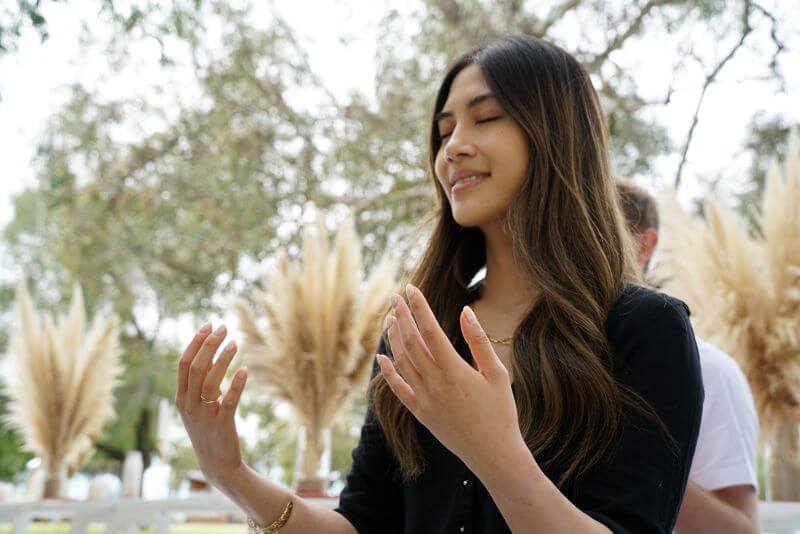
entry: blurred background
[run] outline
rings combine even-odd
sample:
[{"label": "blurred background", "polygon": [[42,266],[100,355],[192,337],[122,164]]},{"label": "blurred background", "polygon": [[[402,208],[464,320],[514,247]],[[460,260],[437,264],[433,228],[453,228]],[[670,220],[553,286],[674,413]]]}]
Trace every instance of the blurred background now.
[{"label": "blurred background", "polygon": [[[123,371],[113,397],[116,415],[95,441],[93,454],[70,483],[69,496],[82,499],[88,492],[88,477],[106,473],[120,476],[128,453],[140,450],[144,470],[157,459],[170,467],[168,489],[142,490],[172,495],[188,491],[197,462],[173,406],[176,365],[182,348],[205,320],[235,325],[230,299],[263,287],[280,249],[297,256],[302,246],[302,231],[321,216],[331,230],[353,213],[367,270],[389,251],[406,270],[416,258],[427,227],[417,224],[433,205],[433,189],[425,165],[426,134],[435,90],[449,61],[473,46],[509,32],[541,36],[566,48],[587,66],[600,93],[612,135],[614,171],[655,192],[674,187],[684,208],[698,214],[709,197],[751,221],[772,159],[785,157],[789,129],[800,122],[800,20],[797,1],[775,0],[577,0],[275,1],[147,0],[4,0],[0,6],[0,354],[7,352],[14,321],[14,287],[21,280],[28,284],[36,308],[66,313],[74,283],[82,287],[87,314],[117,314]],[[284,403],[252,386],[245,393],[240,421],[246,461],[286,485],[294,484],[297,430]],[[333,426],[330,453],[331,493],[335,493],[348,469],[365,409],[363,394],[356,394]],[[13,429],[0,425],[0,480],[23,487],[37,462]],[[0,396],[0,415],[6,411],[8,396]],[[3,382],[12,371],[1,361]]]}]

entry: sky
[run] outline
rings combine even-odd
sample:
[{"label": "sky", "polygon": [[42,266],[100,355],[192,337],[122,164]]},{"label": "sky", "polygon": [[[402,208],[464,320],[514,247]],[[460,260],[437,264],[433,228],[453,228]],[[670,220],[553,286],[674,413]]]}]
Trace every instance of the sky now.
[{"label": "sky", "polygon": [[[45,10],[50,38],[42,44],[35,32],[27,32],[19,42],[19,50],[0,59],[0,228],[12,218],[11,196],[32,183],[34,172],[32,162],[38,142],[46,131],[47,121],[67,99],[67,84],[79,80],[91,86],[94,79],[108,96],[138,94],[153,98],[167,98],[153,93],[149,86],[164,81],[152,66],[158,51],[154,44],[143,45],[133,54],[136,60],[124,76],[108,79],[106,58],[97,50],[87,53],[77,40],[83,19],[96,19],[94,12],[98,3],[87,0],[77,0],[66,3],[46,4]],[[755,80],[755,58],[746,51],[732,62],[706,96],[685,174],[684,200],[702,194],[702,178],[712,176],[722,168],[733,174],[745,172],[750,162],[741,156],[749,122],[756,111],[776,113],[800,123],[800,68],[788,66],[800,64],[800,53],[789,51],[783,61],[788,90],[787,94],[778,94],[774,85]],[[387,1],[354,0],[314,3],[314,16],[308,16],[307,4],[290,0],[275,0],[272,4],[297,32],[301,42],[309,52],[311,66],[333,93],[343,98],[352,87],[370,94],[374,85],[377,24],[387,5]],[[668,65],[675,59],[662,52],[667,48],[654,36],[644,36],[639,43],[648,53],[622,53],[614,59],[636,73],[637,85],[652,98],[662,98],[671,81]],[[653,114],[653,119],[666,124],[671,138],[678,144],[684,139],[696,105],[703,74],[699,68],[692,68],[676,87],[669,106]],[[677,156],[659,158],[655,167],[656,183],[672,182],[677,165]],[[186,338],[194,323],[192,317],[175,321],[166,335]],[[171,85],[176,94],[191,99],[193,87],[184,87],[180,72],[172,74]],[[0,242],[0,276],[14,276],[12,258],[4,257]],[[347,46],[338,37],[344,28],[352,38]],[[574,28],[572,40],[580,39],[580,28]],[[111,31],[95,23],[97,33]],[[224,318],[211,317],[215,322]]]},{"label": "sky", "polygon": [[[67,99],[66,85],[76,80],[96,80],[104,86],[104,94],[119,96],[140,93],[156,98],[145,86],[160,81],[148,67],[157,57],[157,48],[141,49],[143,59],[122,79],[103,79],[107,67],[101,54],[84,55],[77,39],[82,19],[93,17],[93,2],[76,1],[65,4],[46,4],[45,14],[48,21],[49,39],[42,43],[34,32],[24,35],[19,44],[19,52],[0,58],[0,217],[0,228],[13,217],[11,197],[33,182],[34,168],[31,163],[38,141],[46,130],[47,121]],[[315,17],[309,17],[300,4],[289,0],[278,0],[273,3],[296,30],[301,41],[309,51],[312,68],[324,81],[331,92],[342,99],[354,85],[370,93],[373,84],[376,31],[377,22],[383,11],[381,2],[357,0],[345,3],[319,2],[315,4]],[[194,317],[182,317],[163,326],[163,336],[169,339],[189,339],[196,324]],[[162,427],[168,442],[189,444],[185,431],[173,410]],[[258,417],[254,415],[247,418],[237,417],[237,425],[241,438],[252,446],[258,438]],[[14,278],[13,258],[5,257],[0,241],[0,276]],[[335,28],[349,27],[353,34],[349,46],[342,45]],[[360,66],[344,75],[336,66],[350,61]],[[222,321],[230,325],[236,321],[231,317],[207,317],[216,325]],[[9,376],[8,360],[0,357],[0,374]],[[276,411],[280,417],[289,417],[288,407],[280,405]],[[173,87],[180,84],[180,74],[170,81]],[[192,88],[177,90],[190,93]],[[278,470],[270,476],[275,480]]]},{"label": "sky", "polygon": [[[0,226],[12,217],[10,197],[30,183],[35,173],[31,163],[38,141],[46,130],[47,121],[66,99],[68,83],[95,79],[106,95],[144,94],[152,98],[160,98],[147,89],[160,79],[151,66],[157,55],[156,45],[142,47],[135,67],[122,77],[106,79],[106,59],[96,49],[88,55],[77,38],[83,20],[92,18],[96,3],[84,0],[66,3],[45,4],[50,38],[42,44],[35,32],[26,32],[19,44],[19,52],[0,58],[0,163]],[[744,171],[750,163],[740,158],[749,120],[756,111],[779,113],[796,121],[800,118],[800,72],[798,68],[784,68],[789,92],[779,95],[774,85],[747,79],[753,76],[753,58],[744,50],[727,68],[706,95],[685,173],[686,198],[703,193],[698,188],[698,178],[707,177],[733,165]],[[370,95],[373,84],[377,23],[387,6],[398,2],[357,0],[315,3],[315,16],[309,17],[302,4],[288,0],[276,0],[271,4],[295,29],[309,54],[312,67],[334,94],[344,97],[350,88],[358,88]],[[615,60],[633,70],[639,88],[654,99],[663,97],[671,80],[668,65],[675,59],[662,53],[668,49],[654,37],[645,36],[637,48],[647,47],[648,54],[622,53]],[[673,140],[678,144],[684,139],[696,104],[703,73],[697,68],[690,68],[675,90],[670,105],[652,115],[666,125]],[[656,166],[656,182],[672,181],[679,159],[674,155],[659,159]],[[791,50],[783,59],[784,66],[800,64],[800,53]],[[580,29],[576,27],[565,39],[579,41]],[[352,40],[346,46],[338,38],[345,30]],[[98,34],[109,30],[95,24]],[[174,76],[175,85],[180,86],[180,76]]]}]

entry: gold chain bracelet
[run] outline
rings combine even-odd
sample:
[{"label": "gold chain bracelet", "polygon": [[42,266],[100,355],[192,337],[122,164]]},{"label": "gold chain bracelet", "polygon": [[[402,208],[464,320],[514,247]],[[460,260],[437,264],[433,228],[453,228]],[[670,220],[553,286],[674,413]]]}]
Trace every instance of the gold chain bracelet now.
[{"label": "gold chain bracelet", "polygon": [[248,528],[249,526],[248,534],[276,534],[281,528],[285,526],[289,519],[293,508],[293,501],[290,499],[284,510],[278,519],[270,525],[265,526],[257,525],[252,518],[248,517]]}]

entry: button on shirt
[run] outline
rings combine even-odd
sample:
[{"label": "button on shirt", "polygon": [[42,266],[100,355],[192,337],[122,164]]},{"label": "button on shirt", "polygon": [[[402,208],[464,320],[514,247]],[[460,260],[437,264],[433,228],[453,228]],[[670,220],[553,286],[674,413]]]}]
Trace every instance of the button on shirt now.
[{"label": "button on shirt", "polygon": [[[653,291],[635,286],[627,286],[607,317],[605,329],[612,352],[615,379],[649,401],[676,443],[672,446],[652,420],[632,414],[625,418],[616,442],[604,459],[578,480],[567,481],[561,490],[577,507],[616,533],[668,533],[673,528],[685,487],[698,434],[703,398],[703,392],[696,345],[688,317],[688,308],[681,301]],[[370,403],[357,447],[352,451],[353,462],[336,511],[349,520],[360,534],[410,533],[504,533],[510,530],[491,496],[478,478],[418,421],[415,426],[426,457],[426,468],[417,479],[401,483],[398,469]],[[552,481],[557,481],[564,466],[550,465],[544,472]],[[462,337],[455,347],[466,361],[472,361]],[[467,296],[469,303],[478,296],[473,288]],[[383,342],[378,352],[387,353]],[[373,377],[379,368],[374,365]]]}]

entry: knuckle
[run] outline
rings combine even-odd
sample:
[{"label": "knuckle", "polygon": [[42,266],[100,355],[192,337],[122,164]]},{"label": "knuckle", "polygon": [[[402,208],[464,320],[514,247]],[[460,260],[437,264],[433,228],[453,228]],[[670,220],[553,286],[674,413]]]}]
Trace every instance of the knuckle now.
[{"label": "knuckle", "polygon": [[504,364],[500,363],[497,365],[498,369],[498,373],[501,377],[508,378],[510,377],[510,373],[508,368]]},{"label": "knuckle", "polygon": [[409,347],[413,346],[412,343],[414,340],[413,336],[410,333],[404,332],[401,333],[401,338],[402,342],[405,347]]},{"label": "knuckle", "polygon": [[192,375],[196,377],[196,376],[200,375],[203,370],[203,369],[197,360],[190,365],[189,372]]},{"label": "knuckle", "polygon": [[226,412],[232,412],[236,405],[236,399],[232,396],[226,396],[220,404],[220,411]]},{"label": "knuckle", "polygon": [[476,333],[475,338],[475,342],[479,344],[489,344],[491,343],[486,333],[481,330],[480,332]]},{"label": "knuckle", "polygon": [[406,362],[399,362],[395,365],[395,369],[401,378],[408,382],[409,373],[409,369]]},{"label": "knuckle", "polygon": [[423,321],[418,324],[418,329],[421,335],[425,338],[429,337],[429,335],[433,333],[433,331],[431,327],[427,323]]}]

